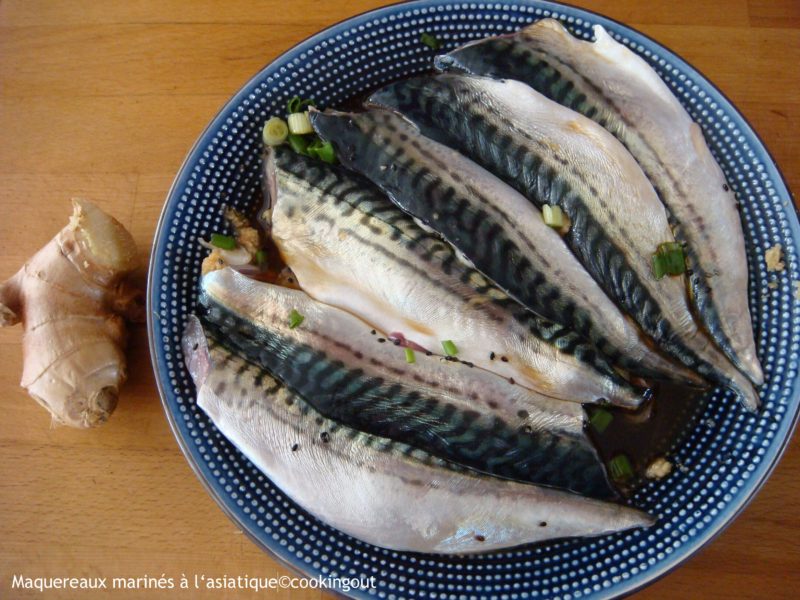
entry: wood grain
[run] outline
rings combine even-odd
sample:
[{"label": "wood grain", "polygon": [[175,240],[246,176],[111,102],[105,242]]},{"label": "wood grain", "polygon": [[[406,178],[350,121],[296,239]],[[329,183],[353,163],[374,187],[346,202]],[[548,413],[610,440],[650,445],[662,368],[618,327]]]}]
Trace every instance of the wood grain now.
[{"label": "wood grain", "polygon": [[[337,2],[248,0],[182,2],[177,0],[99,1],[0,0],[0,277],[9,276],[65,223],[70,196],[94,198],[132,230],[146,260],[158,215],[171,182],[188,149],[218,108],[258,69],[299,40],[336,21],[381,4],[372,0]],[[287,572],[240,533],[207,495],[180,452],[164,417],[149,361],[145,328],[137,325],[131,334],[129,380],[114,418],[103,428],[87,432],[50,427],[49,417],[17,387],[21,366],[19,328],[0,330],[0,391],[5,411],[0,428],[0,598],[75,598],[75,593],[9,591],[13,573],[47,576],[240,575],[273,576]],[[800,188],[800,74],[800,4],[795,0],[697,0],[693,1],[575,0],[578,4],[627,23],[663,43],[695,65],[736,103],[766,142],[792,188]],[[767,484],[747,510],[717,539],[673,573],[638,594],[638,598],[791,598],[800,587],[800,519],[795,505],[800,493],[800,445],[795,440]],[[150,590],[127,595],[136,598],[174,598],[320,597],[320,592],[253,594],[218,590],[206,593]],[[143,285],[144,265],[137,275]]]}]

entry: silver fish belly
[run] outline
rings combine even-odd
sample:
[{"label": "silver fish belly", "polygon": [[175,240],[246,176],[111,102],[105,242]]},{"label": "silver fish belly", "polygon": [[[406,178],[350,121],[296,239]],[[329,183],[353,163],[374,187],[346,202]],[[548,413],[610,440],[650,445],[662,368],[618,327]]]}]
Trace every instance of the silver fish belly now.
[{"label": "silver fish belly", "polygon": [[733,390],[745,406],[752,410],[759,405],[756,391],[696,323],[689,305],[684,276],[654,278],[650,259],[659,244],[674,241],[664,206],[638,164],[621,143],[595,122],[552,101],[521,82],[464,75],[443,74],[413,78],[390,85],[370,97],[370,102],[397,109],[430,134],[480,162],[540,206],[547,204],[559,205],[571,220],[564,238],[574,254],[608,295],[616,301],[665,352],[710,380]]},{"label": "silver fish belly", "polygon": [[400,551],[443,553],[475,553],[562,537],[591,536],[650,525],[654,520],[638,510],[579,497],[566,492],[480,476],[407,445],[361,432],[325,418],[303,399],[278,382],[260,367],[232,353],[211,336],[207,338],[197,318],[191,318],[183,342],[183,350],[197,389],[197,402],[220,431],[279,488],[303,508],[327,524],[368,543]]},{"label": "silver fish belly", "polygon": [[319,134],[337,146],[342,163],[362,173],[383,189],[395,204],[438,232],[469,259],[475,267],[512,297],[536,313],[574,330],[591,341],[611,360],[637,372],[652,376],[677,377],[691,381],[692,375],[651,350],[641,333],[620,311],[572,254],[559,234],[545,224],[539,211],[523,196],[481,167],[453,150],[421,135],[415,126],[390,111],[370,110],[362,113],[313,112],[311,119]]},{"label": "silver fish belly", "polygon": [[442,354],[442,341],[451,340],[457,348],[459,358],[549,396],[575,402],[607,401],[625,407],[636,407],[644,397],[620,377],[592,345],[567,328],[533,314],[493,286],[480,273],[461,262],[447,243],[419,227],[372,183],[346,170],[299,155],[284,146],[269,150],[265,158],[266,179],[270,190],[270,232],[285,262],[291,268],[303,290],[317,300],[349,311],[402,343]]},{"label": "silver fish belly", "polygon": [[[452,357],[446,359],[417,352],[415,364],[407,364],[403,348],[397,347],[363,321],[340,309],[317,302],[303,292],[254,281],[228,268],[202,277],[200,301],[204,326],[231,350],[265,368],[324,415],[365,431],[423,448],[440,457],[494,475],[572,490],[578,493],[604,498],[615,496],[600,459],[582,429],[583,415],[579,405],[544,397],[486,371],[465,364]],[[293,328],[290,322],[292,310],[300,314],[304,321]]]},{"label": "silver fish belly", "polygon": [[763,372],[757,356],[747,298],[748,275],[743,232],[734,194],[705,142],[702,131],[656,73],[644,60],[616,41],[599,24],[594,27],[595,43],[576,39],[556,20],[544,19],[514,34],[474,42],[436,59],[439,68],[522,81],[548,97],[596,121],[620,140],[637,160],[667,207],[676,239],[684,243],[690,270],[689,281],[695,306],[705,326],[728,357],[757,385],[763,384]]}]

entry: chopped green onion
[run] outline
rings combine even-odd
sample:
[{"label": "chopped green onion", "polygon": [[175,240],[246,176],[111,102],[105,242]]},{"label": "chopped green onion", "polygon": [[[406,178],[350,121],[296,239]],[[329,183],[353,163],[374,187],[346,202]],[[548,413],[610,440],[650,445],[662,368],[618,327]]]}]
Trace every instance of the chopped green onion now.
[{"label": "chopped green onion", "polygon": [[450,340],[446,340],[442,342],[442,346],[444,351],[447,356],[456,356],[458,351],[456,345]]},{"label": "chopped green onion", "polygon": [[420,36],[420,41],[427,46],[434,50],[439,50],[442,46],[442,42],[438,38],[433,35],[426,32],[423,32]]},{"label": "chopped green onion", "polygon": [[604,409],[595,409],[590,415],[589,422],[598,433],[603,433],[613,420],[613,415],[608,411]]},{"label": "chopped green onion", "polygon": [[677,250],[682,250],[681,245],[677,242],[665,242],[660,244],[659,244],[657,248],[657,252],[662,253],[666,253],[671,252]]},{"label": "chopped green onion", "polygon": [[666,273],[666,260],[664,256],[657,253],[652,254],[652,264],[653,274],[656,279],[661,279]]},{"label": "chopped green onion", "polygon": [[613,480],[618,481],[625,481],[631,478],[634,473],[630,462],[627,456],[623,454],[619,454],[612,459],[608,464],[610,474]]},{"label": "chopped green onion", "polygon": [[336,157],[335,152],[333,146],[330,142],[324,142],[317,150],[317,154],[321,160],[328,163],[332,163],[336,161]]},{"label": "chopped green onion", "polygon": [[266,264],[267,260],[266,252],[262,249],[258,249],[255,255],[255,262],[259,267],[263,267]]},{"label": "chopped green onion", "polygon": [[330,142],[323,142],[316,138],[307,148],[307,152],[309,156],[319,159],[327,163],[334,163],[336,159],[334,148]]},{"label": "chopped green onion", "polygon": [[265,122],[262,132],[262,136],[264,143],[268,146],[276,146],[282,144],[287,138],[289,131],[287,123],[282,119],[278,117],[273,117]]},{"label": "chopped green onion", "polygon": [[292,309],[289,316],[289,328],[293,329],[300,325],[304,320],[304,316],[299,313],[296,309]]},{"label": "chopped green onion", "polygon": [[680,244],[676,242],[667,242],[659,245],[658,250],[663,255],[667,257],[666,261],[667,271],[670,275],[679,275],[685,271],[685,260],[683,250]]},{"label": "chopped green onion", "polygon": [[295,152],[299,154],[306,155],[307,153],[307,148],[309,144],[309,140],[303,136],[290,134],[287,139],[288,143]]},{"label": "chopped green onion", "polygon": [[556,229],[561,229],[564,225],[564,215],[562,209],[557,205],[544,204],[542,210],[544,222],[547,225]]},{"label": "chopped green onion", "polygon": [[302,99],[297,96],[295,96],[289,100],[287,104],[287,112],[290,114],[302,112],[309,106],[315,106],[315,102],[311,99]]},{"label": "chopped green onion", "polygon": [[294,135],[303,135],[311,133],[314,131],[310,121],[308,111],[304,112],[300,112],[291,114],[288,117],[288,128],[290,133]]},{"label": "chopped green onion", "polygon": [[666,242],[659,245],[656,252],[652,256],[653,275],[657,279],[661,279],[665,274],[674,275],[679,275],[685,272],[686,268],[683,249],[679,243],[675,242]]},{"label": "chopped green onion", "polygon": [[231,236],[215,233],[211,234],[211,244],[218,248],[227,250],[231,250],[236,248],[236,243],[235,239]]},{"label": "chopped green onion", "polygon": [[415,354],[412,348],[405,348],[405,354],[406,362],[410,364],[412,364],[416,362],[415,358]]}]

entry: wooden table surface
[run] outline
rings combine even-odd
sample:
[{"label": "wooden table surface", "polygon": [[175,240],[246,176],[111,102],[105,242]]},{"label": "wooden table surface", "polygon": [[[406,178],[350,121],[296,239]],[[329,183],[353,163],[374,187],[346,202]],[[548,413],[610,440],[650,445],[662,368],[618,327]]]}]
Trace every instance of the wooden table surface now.
[{"label": "wooden table surface", "polygon": [[[65,223],[70,196],[93,198],[132,230],[146,263],[156,222],[172,179],[196,137],[223,104],[253,73],[295,43],[338,20],[382,4],[374,0],[352,2],[216,0],[105,0],[0,0],[0,277],[9,276]],[[115,415],[105,427],[87,432],[51,427],[48,415],[19,388],[21,328],[0,330],[0,394],[5,412],[0,430],[0,598],[75,598],[76,593],[10,591],[11,576],[161,577],[242,575],[273,576],[286,572],[245,537],[208,496],[183,457],[165,419],[150,364],[145,326],[136,326],[130,344],[130,377]],[[800,189],[800,3],[796,0],[584,0],[577,3],[634,26],[679,53],[718,85],[741,110],[764,139],[794,190]],[[800,494],[800,445],[796,438],[767,484],[746,511],[719,538],[670,575],[638,594],[638,598],[790,598],[800,590],[800,512],[796,503]],[[135,598],[247,598],[245,592],[141,591],[126,595]],[[258,595],[315,598],[321,593],[281,591]],[[144,265],[137,276],[144,286]]]}]

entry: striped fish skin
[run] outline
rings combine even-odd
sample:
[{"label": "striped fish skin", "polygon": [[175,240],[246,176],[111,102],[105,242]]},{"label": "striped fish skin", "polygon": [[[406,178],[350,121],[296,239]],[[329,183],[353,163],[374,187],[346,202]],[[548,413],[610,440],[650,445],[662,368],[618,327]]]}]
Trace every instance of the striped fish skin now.
[{"label": "striped fish skin", "polygon": [[641,374],[696,382],[696,377],[665,359],[649,348],[643,336],[619,310],[571,253],[558,233],[544,223],[540,213],[526,198],[479,166],[453,150],[421,135],[415,126],[390,111],[374,109],[363,113],[312,112],[312,123],[321,137],[334,143],[343,164],[364,174],[382,189],[394,203],[438,232],[469,259],[475,267],[512,297],[539,315],[570,328],[589,340],[614,362]]},{"label": "striped fish skin", "polygon": [[285,493],[315,517],[351,536],[392,550],[434,553],[475,553],[562,537],[598,535],[653,524],[653,518],[634,509],[584,498],[566,492],[482,476],[446,462],[407,445],[351,429],[321,415],[311,405],[270,376],[262,368],[235,355],[204,332],[197,318],[191,320],[183,340],[184,354],[196,385],[198,405],[208,414],[215,426]]},{"label": "striped fish skin", "polygon": [[299,155],[284,146],[267,151],[265,176],[272,191],[270,225],[272,238],[304,291],[317,300],[347,310],[383,332],[400,333],[405,340],[439,354],[442,340],[454,341],[460,358],[548,396],[581,403],[604,401],[627,407],[639,406],[644,396],[619,376],[594,347],[567,328],[534,315],[491,284],[481,274],[457,259],[454,251],[438,237],[425,231],[390,201],[370,182],[347,170]]},{"label": "striped fish skin", "polygon": [[[415,364],[406,363],[404,350],[395,346],[361,320],[340,309],[319,303],[300,291],[253,281],[229,269],[207,274],[202,281],[200,297],[204,326],[235,352],[265,368],[324,415],[361,430],[423,448],[436,455],[494,475],[567,489],[590,496],[606,498],[614,495],[599,457],[582,430],[583,416],[575,405],[544,397],[487,372],[455,361],[418,353]],[[294,309],[305,317],[300,327],[289,327],[289,314]]]},{"label": "striped fish skin", "polygon": [[695,123],[659,76],[644,60],[616,41],[600,25],[594,26],[595,42],[582,41],[572,36],[557,20],[545,19],[525,28],[516,34],[475,42],[436,59],[439,68],[522,81],[546,96],[596,121],[620,140],[638,161],[668,209],[675,237],[685,245],[690,272],[689,281],[698,314],[715,340],[736,366],[757,385],[763,384],[763,372],[757,356],[748,304],[748,274],[743,232],[734,194],[707,146],[700,127]]},{"label": "striped fish skin", "polygon": [[592,120],[554,102],[521,82],[452,74],[417,77],[388,86],[371,97],[369,102],[398,110],[428,133],[457,149],[493,171],[538,205],[558,204],[572,222],[564,240],[592,276],[664,351],[710,380],[733,390],[749,410],[758,407],[758,396],[750,382],[730,362],[694,320],[687,298],[684,276],[654,279],[650,258],[659,243],[674,241],[664,207],[640,166],[620,142]]}]

